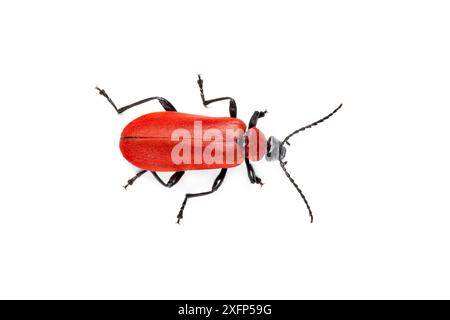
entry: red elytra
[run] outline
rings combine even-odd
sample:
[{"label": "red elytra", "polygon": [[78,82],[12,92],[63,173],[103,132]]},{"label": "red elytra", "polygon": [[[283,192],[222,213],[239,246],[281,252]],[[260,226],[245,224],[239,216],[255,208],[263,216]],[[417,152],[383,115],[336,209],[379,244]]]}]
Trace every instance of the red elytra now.
[{"label": "red elytra", "polygon": [[[175,112],[154,112],[142,116],[130,122],[121,133],[120,147],[122,154],[130,163],[139,168],[151,171],[180,171],[225,168],[235,167],[242,163],[245,157],[253,161],[261,160],[266,152],[266,140],[263,133],[255,127],[246,132],[246,124],[240,119],[228,117],[212,117]],[[186,156],[183,151],[174,153],[175,149],[181,143],[186,144],[191,154]],[[174,162],[174,156],[180,155],[188,160],[181,163]],[[205,154],[212,154],[214,159],[206,159]],[[184,133],[182,137],[177,137],[175,133]],[[245,140],[246,144],[238,143]],[[223,152],[218,156],[216,152]],[[213,136],[207,134],[213,132]]]}]

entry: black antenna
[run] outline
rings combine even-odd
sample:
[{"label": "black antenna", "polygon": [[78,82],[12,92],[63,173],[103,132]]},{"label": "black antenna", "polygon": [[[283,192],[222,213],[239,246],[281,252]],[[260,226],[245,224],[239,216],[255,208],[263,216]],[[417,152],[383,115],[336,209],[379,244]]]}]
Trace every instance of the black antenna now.
[{"label": "black antenna", "polygon": [[[290,145],[288,141],[293,135],[317,125],[326,120],[336,113],[342,106],[342,104],[340,104],[336,109],[329,114],[323,118],[319,120],[301,128],[296,130],[290,134],[281,142],[280,146],[280,150],[283,148],[284,144]],[[310,219],[312,224],[313,220],[313,216],[312,211],[308,202],[305,196],[300,188],[291,176],[287,170],[285,166],[287,162],[280,158],[279,160],[281,168],[282,168],[285,173],[287,177],[294,186],[298,192],[301,196],[305,203],[309,212]]]}]

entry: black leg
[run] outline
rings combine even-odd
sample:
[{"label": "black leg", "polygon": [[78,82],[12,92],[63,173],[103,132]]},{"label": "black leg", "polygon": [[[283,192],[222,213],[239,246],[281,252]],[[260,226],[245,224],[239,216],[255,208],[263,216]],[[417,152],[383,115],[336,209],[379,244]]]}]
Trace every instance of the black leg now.
[{"label": "black leg", "polygon": [[174,173],[169,179],[167,183],[166,183],[159,177],[157,173],[152,171],[151,173],[153,174],[153,175],[157,180],[159,182],[164,186],[170,188],[172,187],[179,182],[181,178],[184,174],[186,172],[182,171],[179,171]]},{"label": "black leg", "polygon": [[220,172],[216,178],[210,191],[198,193],[190,193],[186,194],[183,202],[178,215],[177,216],[177,222],[178,224],[182,218],[183,220],[183,212],[186,205],[188,199],[196,197],[204,196],[212,193],[216,191],[222,184],[224,180],[227,170],[227,169],[223,168]]},{"label": "black leg", "polygon": [[202,100],[205,107],[212,103],[225,100],[229,100],[229,109],[230,117],[236,118],[237,116],[237,108],[236,103],[234,99],[230,97],[225,97],[207,100],[205,99],[203,89],[203,80],[202,80],[200,75],[198,75],[198,79],[197,82],[199,86]]},{"label": "black leg", "polygon": [[255,111],[252,116],[249,122],[248,128],[250,129],[251,128],[256,127],[258,120],[259,119],[265,116],[266,113],[268,113],[267,109],[266,111]]},{"label": "black leg", "polygon": [[[263,183],[259,177],[257,176],[253,167],[250,163],[249,159],[246,158],[245,160],[248,176],[252,184],[258,184],[262,186],[264,184]],[[249,122],[248,129],[250,129],[254,127],[256,127],[258,120],[259,119],[265,116],[265,114],[269,111],[265,110],[267,111],[255,111],[252,116]]]},{"label": "black leg", "polygon": [[[182,171],[176,172],[170,177],[168,182],[166,183],[158,176],[156,172],[150,171],[157,180],[159,182],[166,187],[170,188],[179,182],[179,181],[184,174],[186,172]],[[128,180],[126,185],[124,187],[126,190],[128,186],[134,185],[132,184],[141,176],[148,171],[146,170],[142,170],[137,173],[134,177]]]},{"label": "black leg", "polygon": [[132,178],[128,180],[126,186],[125,184],[124,188],[127,189],[127,187],[133,185],[133,184],[137,178],[138,179],[141,176],[146,172],[147,172],[147,170],[143,170],[141,171],[140,171]]},{"label": "black leg", "polygon": [[249,179],[252,184],[258,184],[263,187],[263,183],[261,179],[257,176],[253,167],[250,163],[249,159],[246,158],[245,161],[246,166]]},{"label": "black leg", "polygon": [[105,97],[108,101],[114,108],[118,114],[120,114],[129,109],[138,105],[148,102],[152,100],[158,100],[162,106],[166,111],[176,111],[175,107],[167,100],[165,98],[154,96],[156,97],[152,97],[138,101],[129,105],[119,108],[118,108],[112,100],[104,90],[97,87],[96,88],[99,92],[99,94]]}]

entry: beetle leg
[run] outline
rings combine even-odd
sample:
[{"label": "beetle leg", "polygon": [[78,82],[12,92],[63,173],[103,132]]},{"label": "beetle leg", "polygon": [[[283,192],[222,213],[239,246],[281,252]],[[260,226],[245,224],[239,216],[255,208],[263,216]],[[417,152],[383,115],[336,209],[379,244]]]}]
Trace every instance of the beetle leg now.
[{"label": "beetle leg", "polygon": [[181,219],[183,219],[183,212],[186,205],[188,199],[196,197],[203,196],[210,194],[216,191],[222,184],[224,180],[227,170],[226,168],[220,170],[220,172],[214,181],[214,182],[210,191],[203,192],[199,193],[190,193],[186,194],[183,202],[178,215],[177,216],[177,223],[179,224]]},{"label": "beetle leg", "polygon": [[[249,160],[249,159],[246,158],[245,160],[248,176],[250,180],[251,183],[254,184],[256,183],[263,187],[263,183],[262,181],[256,174],[254,169]],[[266,110],[264,111],[255,111],[252,116],[249,122],[248,129],[250,129],[254,127],[256,127],[258,120],[259,119],[265,116],[265,114],[269,112]]]},{"label": "beetle leg", "polygon": [[249,160],[249,159],[246,158],[245,160],[248,176],[250,180],[251,183],[253,184],[257,183],[258,184],[262,187],[264,183],[262,181],[256,174],[254,169]]},{"label": "beetle leg", "polygon": [[108,101],[114,108],[118,114],[120,114],[129,109],[138,105],[148,102],[152,100],[158,100],[159,102],[166,111],[177,111],[173,105],[166,99],[158,96],[147,98],[136,102],[125,106],[120,108],[118,108],[112,100],[104,90],[97,87],[96,88],[99,92],[99,94],[105,97]]},{"label": "beetle leg", "polygon": [[252,116],[249,122],[248,128],[250,129],[251,128],[256,127],[258,120],[259,119],[265,116],[266,112],[267,113],[269,112],[266,110],[264,111],[255,111]]},{"label": "beetle leg", "polygon": [[141,176],[146,172],[147,172],[147,170],[143,170],[141,171],[140,171],[132,178],[128,180],[126,186],[125,184],[124,188],[127,189],[127,187],[133,185],[133,184],[137,178],[138,179]]},{"label": "beetle leg", "polygon": [[209,104],[216,102],[225,100],[229,100],[229,109],[230,117],[236,118],[237,116],[237,108],[236,103],[234,99],[230,97],[223,97],[214,99],[206,100],[204,95],[203,88],[203,81],[200,75],[198,75],[198,79],[197,82],[199,86],[202,100],[205,107],[208,107]]},{"label": "beetle leg", "polygon": [[179,171],[174,173],[169,179],[167,183],[162,180],[158,175],[156,172],[150,171],[157,180],[159,182],[164,186],[170,188],[172,187],[179,182],[182,176],[184,175],[185,171]]}]

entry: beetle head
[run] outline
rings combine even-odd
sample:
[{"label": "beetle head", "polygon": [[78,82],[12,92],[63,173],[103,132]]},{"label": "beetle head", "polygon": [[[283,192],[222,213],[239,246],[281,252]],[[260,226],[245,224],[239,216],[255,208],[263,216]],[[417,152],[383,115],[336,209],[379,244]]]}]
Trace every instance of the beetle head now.
[{"label": "beetle head", "polygon": [[286,148],[281,143],[279,140],[272,136],[268,138],[267,145],[267,152],[265,156],[266,160],[268,161],[272,161],[283,160],[286,154]]}]

